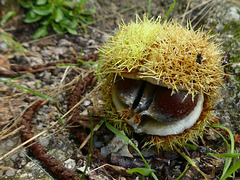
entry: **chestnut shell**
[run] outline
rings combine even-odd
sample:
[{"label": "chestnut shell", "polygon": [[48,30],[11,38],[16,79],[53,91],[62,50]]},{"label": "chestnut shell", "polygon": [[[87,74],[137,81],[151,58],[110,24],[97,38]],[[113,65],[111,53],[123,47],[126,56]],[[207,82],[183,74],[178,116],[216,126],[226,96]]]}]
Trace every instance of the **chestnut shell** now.
[{"label": "chestnut shell", "polygon": [[124,120],[134,128],[136,132],[163,136],[182,133],[184,130],[193,126],[199,117],[201,113],[204,99],[202,94],[196,94],[193,99],[192,95],[189,95],[186,90],[180,90],[178,93],[172,94],[172,90],[161,86],[155,85],[145,81],[118,77],[112,87],[112,95],[113,101],[118,111],[125,111],[134,112],[131,118],[126,120]]}]

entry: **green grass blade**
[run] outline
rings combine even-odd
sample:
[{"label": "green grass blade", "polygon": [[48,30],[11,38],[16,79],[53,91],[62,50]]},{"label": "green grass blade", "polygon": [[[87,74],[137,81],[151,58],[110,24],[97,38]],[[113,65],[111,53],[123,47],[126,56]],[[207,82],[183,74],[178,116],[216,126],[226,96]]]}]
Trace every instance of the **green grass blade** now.
[{"label": "green grass blade", "polygon": [[[17,51],[25,53],[29,52],[21,45],[21,44],[17,42],[9,36],[7,34],[3,33],[2,32],[1,37],[6,44],[10,47]],[[12,43],[13,45],[10,44]]]},{"label": "green grass blade", "polygon": [[[219,124],[212,124],[212,127],[219,128],[226,130],[229,134],[230,138],[230,142],[231,142],[227,149],[228,153],[232,153],[233,155],[234,151],[234,137],[231,131],[227,128]],[[231,164],[232,160],[232,158],[226,158],[226,159],[222,175],[220,178],[220,180],[224,180],[223,176],[224,177],[226,176],[226,172],[227,172]],[[224,137],[223,139],[225,139]]]},{"label": "green grass blade", "polygon": [[174,0],[173,4],[172,4],[165,15],[163,19],[163,21],[167,20],[167,18],[169,14],[175,6],[176,4],[176,0]]},{"label": "green grass blade", "polygon": [[181,178],[186,172],[189,168],[189,167],[188,163],[184,170],[180,175],[177,179],[176,177],[176,180],[180,180]]},{"label": "green grass blade", "polygon": [[181,153],[180,153],[185,160],[191,165],[196,168],[197,171],[206,179],[207,179],[206,174],[200,170],[193,160],[189,157],[183,152]]},{"label": "green grass blade", "polygon": [[149,20],[150,17],[151,9],[151,0],[148,0],[148,16],[147,14]]},{"label": "green grass blade", "polygon": [[132,168],[134,169],[126,170],[126,172],[131,174],[134,173],[138,173],[144,176],[147,176],[151,174],[152,173],[157,172],[153,169],[145,168]]},{"label": "green grass blade", "polygon": [[0,79],[0,82],[6,83],[10,85],[12,85],[24,91],[27,91],[46,100],[53,102],[57,102],[55,100],[46,95],[41,93],[29,88],[24,87],[14,82],[12,82],[9,78],[8,80]]},{"label": "green grass blade", "polygon": [[37,163],[30,157],[25,153],[23,152],[24,155],[30,160],[38,167],[52,180],[54,180],[54,178],[47,172]]},{"label": "green grass blade", "polygon": [[16,14],[15,11],[11,11],[7,12],[7,13],[2,19],[0,22],[0,25],[3,26],[10,18]]},{"label": "green grass blade", "polygon": [[77,64],[71,63],[64,63],[60,64],[56,64],[56,67],[60,66],[58,67],[63,66],[77,66]]},{"label": "green grass blade", "polygon": [[83,173],[81,179],[82,180],[84,179],[88,166],[89,167],[91,160],[93,145],[93,125],[92,118],[92,114],[93,113],[89,112],[90,120],[90,131],[91,129],[90,134],[90,148],[88,158],[88,160]]},{"label": "green grass blade", "polygon": [[223,140],[226,144],[228,151],[230,149],[230,145],[226,139],[222,134],[217,131],[213,129]]},{"label": "green grass blade", "polygon": [[224,153],[220,154],[206,153],[213,156],[214,156],[226,158],[231,158],[240,157],[240,153]]},{"label": "green grass blade", "polygon": [[[107,128],[122,139],[134,148],[138,153],[143,160],[146,166],[146,168],[151,169],[149,166],[149,165],[143,156],[140,151],[134,143],[125,135],[121,132],[111,125],[106,121],[105,120],[105,124]],[[154,173],[155,172],[151,172],[151,174],[155,180],[157,180],[158,179]]]},{"label": "green grass blade", "polygon": [[78,59],[78,62],[82,63],[84,66],[85,64],[85,66],[97,71],[97,69],[91,65],[91,63],[94,64],[96,64],[96,62],[86,61],[84,61],[80,59]]},{"label": "green grass blade", "polygon": [[229,133],[231,143],[230,146],[230,153],[234,153],[234,145],[235,147],[234,142],[234,137],[231,131],[227,128],[219,124],[212,124],[212,127],[219,128],[221,128],[225,130]]},{"label": "green grass blade", "polygon": [[194,150],[197,150],[198,147],[194,145],[186,143],[185,142],[185,146]]},{"label": "green grass blade", "polygon": [[224,175],[224,176],[221,177],[222,180],[228,179],[226,178],[228,177],[232,174],[239,169],[240,169],[240,160],[237,162],[230,168],[228,170]]}]

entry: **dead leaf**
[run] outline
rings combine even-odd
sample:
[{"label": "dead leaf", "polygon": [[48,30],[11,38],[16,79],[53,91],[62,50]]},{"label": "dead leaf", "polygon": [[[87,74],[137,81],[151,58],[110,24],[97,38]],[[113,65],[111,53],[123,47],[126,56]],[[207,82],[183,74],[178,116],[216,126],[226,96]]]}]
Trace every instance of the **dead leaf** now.
[{"label": "dead leaf", "polygon": [[0,76],[5,77],[12,77],[17,75],[18,74],[10,69],[10,64],[8,58],[8,56],[6,55],[0,55]]}]

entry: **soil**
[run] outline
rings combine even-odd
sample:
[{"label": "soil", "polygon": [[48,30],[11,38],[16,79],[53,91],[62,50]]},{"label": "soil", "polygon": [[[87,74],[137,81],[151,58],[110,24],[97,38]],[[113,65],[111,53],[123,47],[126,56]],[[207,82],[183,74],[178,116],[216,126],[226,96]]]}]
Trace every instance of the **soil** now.
[{"label": "soil", "polygon": [[[103,0],[99,1],[93,0],[87,4],[86,8],[95,6],[96,12],[93,16],[94,23],[87,26],[87,35],[80,27],[76,36],[68,34],[55,34],[51,31],[48,36],[35,40],[31,40],[31,36],[35,31],[38,25],[24,24],[21,20],[8,22],[2,29],[10,35],[15,40],[23,45],[29,51],[26,53],[18,52],[4,45],[0,38],[0,66],[8,68],[8,61],[10,68],[7,74],[1,74],[1,79],[12,76],[12,82],[33,90],[35,94],[22,90],[13,85],[0,82],[0,179],[52,179],[81,179],[81,175],[84,171],[91,151],[91,162],[85,173],[85,179],[139,179],[143,177],[138,173],[129,174],[125,170],[137,167],[145,167],[144,163],[132,147],[114,136],[103,124],[98,130],[94,131],[94,148],[90,149],[90,118],[94,128],[102,119],[100,106],[96,107],[95,102],[98,96],[99,85],[95,69],[100,55],[98,49],[117,31],[118,25],[123,19],[126,24],[135,18],[136,13],[141,17],[148,11],[148,1],[138,0],[127,0],[117,1]],[[231,55],[231,62],[228,66],[227,71],[231,76],[225,78],[223,89],[215,107],[216,122],[223,125],[231,130],[234,136],[235,144],[235,153],[240,151],[240,85],[239,81],[240,73],[239,45],[240,41],[239,34],[225,27],[231,27],[233,22],[240,22],[240,5],[234,1],[217,0],[213,2],[209,1],[192,1],[189,5],[187,0],[179,0],[167,18],[173,19],[186,25],[189,18],[192,22],[192,26],[196,29],[201,27],[205,30],[212,29],[214,33],[218,34],[216,41],[222,43],[224,38],[225,43],[219,47],[224,51],[228,51]],[[210,127],[204,133],[203,138],[199,138],[194,145],[197,149],[188,147],[174,151],[158,151],[154,148],[141,150],[144,156],[155,173],[158,179],[176,179],[182,175],[181,179],[220,179],[224,167],[225,159],[213,156],[206,153],[224,153],[228,151],[225,141],[216,131],[221,134],[230,142],[227,131]],[[163,18],[174,1],[155,0],[151,1],[151,16],[156,17],[160,14]],[[130,138],[141,147],[139,136],[135,134]],[[192,159],[196,166],[193,166],[185,160],[184,155]],[[115,142],[122,147],[118,149],[110,145]],[[240,171],[236,170],[235,179],[240,177]],[[51,98],[42,98],[37,92],[46,95]],[[109,152],[103,153],[103,148],[110,148]],[[95,112],[91,117],[87,112]],[[154,179],[150,175],[144,179]],[[77,108],[73,107],[80,101]]]}]

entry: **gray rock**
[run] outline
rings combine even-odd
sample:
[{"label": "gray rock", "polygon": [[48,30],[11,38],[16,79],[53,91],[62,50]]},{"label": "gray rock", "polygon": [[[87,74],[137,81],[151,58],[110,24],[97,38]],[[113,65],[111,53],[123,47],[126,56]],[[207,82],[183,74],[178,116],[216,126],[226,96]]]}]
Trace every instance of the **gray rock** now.
[{"label": "gray rock", "polygon": [[[115,136],[111,141],[106,147],[102,147],[101,150],[101,155],[105,157],[110,154],[113,153],[117,153],[119,156],[132,157],[132,154],[129,152],[128,147],[128,143],[127,143],[118,136]],[[122,133],[124,133],[123,131]]]},{"label": "gray rock", "polygon": [[48,147],[49,143],[49,138],[48,137],[46,138],[41,138],[40,141],[41,145],[45,146],[43,147]]},{"label": "gray rock", "polygon": [[42,58],[36,57],[29,57],[29,59],[31,62],[32,67],[33,65],[42,64],[43,64],[43,62]]},{"label": "gray rock", "polygon": [[51,56],[53,52],[51,50],[45,49],[43,50],[41,50],[41,52],[42,56],[48,57],[46,56]]},{"label": "gray rock", "polygon": [[13,154],[11,157],[11,160],[15,161],[18,156],[17,154]]},{"label": "gray rock", "polygon": [[239,22],[240,20],[240,14],[238,13],[239,9],[235,6],[231,7],[230,6],[228,13],[227,11],[226,17],[225,15],[226,20],[230,21],[235,20],[237,22]]},{"label": "gray rock", "polygon": [[55,47],[54,53],[57,55],[62,55],[66,53],[68,49],[67,47],[57,47],[56,49]]},{"label": "gray rock", "polygon": [[8,45],[4,42],[2,42],[4,41],[0,42],[0,53],[2,51],[6,51],[8,49]]},{"label": "gray rock", "polygon": [[13,170],[7,170],[5,174],[5,175],[10,177],[15,175],[15,171]]},{"label": "gray rock", "polygon": [[59,42],[59,46],[71,46],[73,44],[71,42],[65,39],[61,39]]},{"label": "gray rock", "polygon": [[22,46],[26,48],[30,47],[29,43],[25,42],[21,44],[23,45]]},{"label": "gray rock", "polygon": [[7,146],[10,147],[14,146],[14,142],[13,141],[9,139],[8,141],[7,139]]},{"label": "gray rock", "polygon": [[32,46],[31,49],[32,52],[39,52],[41,50],[40,47],[36,46]]}]

